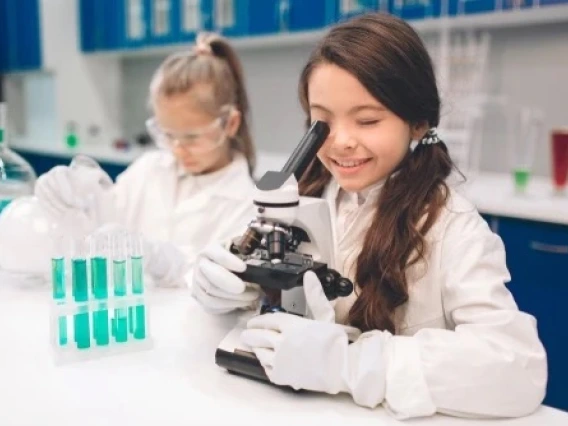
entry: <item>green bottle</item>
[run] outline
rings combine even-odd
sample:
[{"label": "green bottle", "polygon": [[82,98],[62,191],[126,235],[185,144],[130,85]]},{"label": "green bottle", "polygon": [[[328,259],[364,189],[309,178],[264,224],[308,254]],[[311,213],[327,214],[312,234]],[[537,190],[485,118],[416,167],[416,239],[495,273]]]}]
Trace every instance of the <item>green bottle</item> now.
[{"label": "green bottle", "polygon": [[70,148],[75,148],[77,147],[79,142],[76,130],[76,126],[74,122],[69,122],[66,129],[65,141],[67,146]]}]

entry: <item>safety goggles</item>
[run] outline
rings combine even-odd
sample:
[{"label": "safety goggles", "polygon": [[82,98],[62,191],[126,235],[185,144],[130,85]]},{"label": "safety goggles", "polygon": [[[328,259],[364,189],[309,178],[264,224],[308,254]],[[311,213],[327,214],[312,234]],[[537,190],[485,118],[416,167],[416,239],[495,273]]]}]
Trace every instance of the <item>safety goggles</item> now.
[{"label": "safety goggles", "polygon": [[214,119],[209,125],[200,128],[181,133],[176,133],[172,132],[167,129],[161,128],[154,117],[147,120],[145,124],[148,132],[155,141],[157,145],[163,148],[172,149],[178,147],[195,152],[207,152],[215,149],[224,143],[226,138],[223,131],[228,121],[228,112]]}]

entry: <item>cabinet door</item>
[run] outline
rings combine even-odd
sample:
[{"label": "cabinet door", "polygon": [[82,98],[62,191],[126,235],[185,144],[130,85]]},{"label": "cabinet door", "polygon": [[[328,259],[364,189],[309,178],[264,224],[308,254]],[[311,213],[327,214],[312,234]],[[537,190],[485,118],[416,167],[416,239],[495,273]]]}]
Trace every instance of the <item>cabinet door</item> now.
[{"label": "cabinet door", "polygon": [[568,226],[505,218],[500,218],[498,230],[505,244],[507,252],[507,261],[512,277],[509,287],[518,303],[520,309],[536,317],[540,337],[547,351],[549,372],[547,396],[544,403],[568,411],[568,392],[566,392],[568,380],[568,317],[567,313],[568,295]]},{"label": "cabinet door", "polygon": [[2,37],[2,68],[3,72],[8,72],[15,71],[17,67],[17,28],[18,24],[15,18],[17,14],[17,5],[15,0],[0,0],[0,7],[2,10],[0,13],[0,21]]},{"label": "cabinet door", "polygon": [[334,0],[313,0],[309,2],[301,0],[288,0],[289,6],[289,26],[290,30],[305,30],[320,29],[332,24],[337,20],[337,2]]},{"label": "cabinet door", "polygon": [[337,20],[341,21],[359,15],[369,12],[380,10],[384,10],[384,6],[388,8],[388,0],[337,0]]},{"label": "cabinet door", "polygon": [[14,21],[15,25],[15,39],[10,41],[15,44],[14,60],[13,69],[19,71],[38,70],[41,66],[42,62],[41,41],[41,26],[40,7],[39,0],[11,0],[14,5],[12,10],[14,14],[10,19]]},{"label": "cabinet door", "polygon": [[405,20],[420,19],[439,17],[441,13],[441,0],[393,0],[392,3],[391,10],[393,14],[400,17]]},{"label": "cabinet door", "polygon": [[6,72],[8,69],[8,52],[9,44],[7,26],[7,0],[0,0],[0,72]]},{"label": "cabinet door", "polygon": [[96,12],[97,32],[98,43],[103,50],[112,50],[125,47],[125,19],[124,15],[125,11],[125,2],[114,0],[96,0],[96,4],[97,8]]},{"label": "cabinet door", "polygon": [[78,9],[78,17],[80,28],[80,46],[82,51],[87,52],[91,52],[100,48],[100,43],[99,41],[100,37],[97,33],[100,29],[101,25],[99,23],[100,20],[97,15],[98,9],[94,0],[79,0]]},{"label": "cabinet door", "polygon": [[0,39],[2,42],[0,57],[0,70],[7,72],[26,71],[39,69],[42,63],[41,46],[40,21],[40,9],[39,0],[0,0]]},{"label": "cabinet door", "polygon": [[142,47],[148,43],[149,26],[150,18],[150,9],[151,5],[148,0],[120,0],[121,6],[119,16],[120,14],[120,32],[122,39],[122,44],[128,48]]},{"label": "cabinet door", "polygon": [[194,42],[196,35],[199,31],[210,30],[214,27],[214,20],[213,11],[214,7],[213,0],[179,0],[178,4],[179,10],[179,42]]},{"label": "cabinet door", "polygon": [[148,44],[156,45],[172,43],[178,41],[180,33],[180,0],[146,0],[145,2],[148,39]]},{"label": "cabinet door", "polygon": [[[276,0],[263,0],[254,4],[249,0],[215,0],[211,3],[212,7],[211,11],[214,31],[228,37],[235,37],[247,35],[249,30],[249,13],[254,13],[273,6]],[[260,23],[264,24],[264,20],[268,19],[272,23],[275,19],[275,13],[271,16],[264,16],[260,15],[256,23]]]}]

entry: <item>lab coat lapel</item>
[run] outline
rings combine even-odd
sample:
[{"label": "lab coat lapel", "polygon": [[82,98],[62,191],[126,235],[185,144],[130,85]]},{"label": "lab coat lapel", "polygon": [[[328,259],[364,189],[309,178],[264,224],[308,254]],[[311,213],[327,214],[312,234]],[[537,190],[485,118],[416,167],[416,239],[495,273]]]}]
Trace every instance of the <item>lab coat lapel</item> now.
[{"label": "lab coat lapel", "polygon": [[[248,164],[243,154],[237,153],[231,164],[223,172],[218,178],[206,184],[207,188],[200,191],[196,194],[178,203],[178,210],[179,214],[194,213],[207,208],[216,198],[221,199],[233,199],[239,201],[244,200],[250,186],[250,181],[248,171]],[[193,178],[190,175],[189,179]]]}]

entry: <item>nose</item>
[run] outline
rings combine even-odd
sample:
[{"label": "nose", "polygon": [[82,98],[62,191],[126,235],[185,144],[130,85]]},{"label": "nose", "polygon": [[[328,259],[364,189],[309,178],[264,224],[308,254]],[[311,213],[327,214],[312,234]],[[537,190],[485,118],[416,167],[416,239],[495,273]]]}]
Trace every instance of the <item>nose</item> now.
[{"label": "nose", "polygon": [[356,141],[348,130],[340,126],[335,126],[335,128],[332,128],[330,134],[329,139],[332,143],[332,146],[337,149],[348,149],[356,147]]}]

